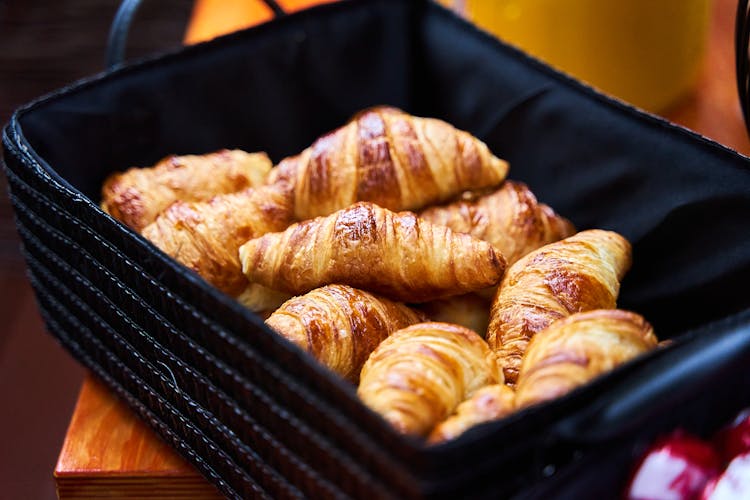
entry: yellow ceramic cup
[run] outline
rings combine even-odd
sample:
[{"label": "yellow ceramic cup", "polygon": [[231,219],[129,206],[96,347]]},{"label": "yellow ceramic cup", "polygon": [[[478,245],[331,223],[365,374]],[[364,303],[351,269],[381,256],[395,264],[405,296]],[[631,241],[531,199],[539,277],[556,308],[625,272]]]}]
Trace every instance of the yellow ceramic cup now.
[{"label": "yellow ceramic cup", "polygon": [[695,82],[701,62],[708,27],[710,0],[443,0],[483,28],[568,73],[628,102],[651,111],[662,111],[684,94]]}]

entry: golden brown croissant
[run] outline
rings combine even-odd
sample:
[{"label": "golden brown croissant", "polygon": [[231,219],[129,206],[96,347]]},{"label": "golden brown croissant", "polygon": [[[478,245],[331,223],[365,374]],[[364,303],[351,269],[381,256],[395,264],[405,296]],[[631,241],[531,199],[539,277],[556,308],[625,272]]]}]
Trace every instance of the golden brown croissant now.
[{"label": "golden brown croissant", "polygon": [[152,223],[143,230],[143,235],[162,250],[187,267],[195,271],[207,281],[229,295],[236,296],[244,292],[248,283],[241,270],[238,252],[240,245],[249,239],[271,231],[278,231],[287,227],[291,219],[291,209],[284,191],[271,186],[264,186],[230,194],[219,195],[206,202],[175,202]]},{"label": "golden brown croissant", "polygon": [[419,305],[419,309],[425,312],[429,318],[433,321],[457,324],[469,328],[484,338],[488,327],[489,322],[490,300],[484,298],[474,293],[469,293],[428,302]]},{"label": "golden brown croissant", "polygon": [[498,190],[473,200],[462,200],[443,206],[429,208],[418,214],[423,218],[433,223],[447,226],[455,232],[466,233],[490,243],[502,252],[509,266],[528,253],[542,246],[570,236],[575,233],[575,228],[568,220],[558,215],[547,205],[538,203],[537,199],[525,184],[508,180]]},{"label": "golden brown croissant", "polygon": [[545,328],[555,320],[577,312],[603,308],[614,308],[619,291],[619,283],[631,265],[631,248],[629,242],[617,233],[600,230],[589,230],[533,251],[511,266],[502,281],[492,306],[487,340],[490,346],[496,351],[503,366],[506,383],[515,384],[522,356],[529,341],[535,333]]},{"label": "golden brown croissant", "polygon": [[401,433],[424,436],[437,424],[453,412],[456,406],[483,386],[498,382],[499,370],[495,358],[484,341],[475,332],[456,325],[432,322],[416,324],[396,332],[381,343],[369,357],[362,369],[358,394],[364,404],[379,413]]},{"label": "golden brown croissant", "polygon": [[263,185],[273,164],[265,153],[249,153],[239,150],[223,150],[204,155],[169,156],[150,168],[132,168],[124,172],[112,174],[105,182],[102,189],[102,209],[117,219],[139,232],[159,214],[175,201],[204,201],[215,195],[236,192],[247,188]]},{"label": "golden brown croissant", "polygon": [[490,244],[419,219],[411,212],[394,213],[371,203],[362,202],[328,216],[293,224],[283,232],[268,234],[249,241],[240,248],[241,268],[251,282],[293,294],[301,294],[326,284],[339,283],[374,292],[395,300],[406,302],[422,302],[447,296],[460,294],[494,285],[501,279],[505,264],[503,257]]},{"label": "golden brown croissant", "polygon": [[415,117],[391,107],[376,107],[357,114],[348,124],[322,137],[299,155],[285,159],[272,172],[268,180],[288,182],[293,189],[295,217],[300,220],[333,213],[358,201],[369,201],[394,211],[419,209],[428,205],[448,200],[466,190],[478,189],[500,184],[507,174],[508,163],[493,156],[485,144],[471,135],[437,119]]},{"label": "golden brown croissant", "polygon": [[555,322],[532,338],[525,353],[518,378],[516,401],[517,407],[524,407],[559,397],[599,375],[636,356],[656,347],[658,341],[650,324],[639,315],[628,311],[609,309],[578,313]]},{"label": "golden brown croissant", "polygon": [[406,306],[345,285],[329,285],[312,291],[302,296],[295,297],[286,302],[267,319],[266,323],[287,339],[309,353],[324,365],[347,380],[357,383],[362,366],[372,351],[394,331],[425,320],[424,316]]},{"label": "golden brown croissant", "polygon": [[457,407],[455,413],[437,425],[429,435],[428,442],[433,443],[438,443],[454,439],[461,435],[470,428],[480,424],[505,417],[515,410],[515,392],[508,386],[501,383],[486,386],[480,389]]}]

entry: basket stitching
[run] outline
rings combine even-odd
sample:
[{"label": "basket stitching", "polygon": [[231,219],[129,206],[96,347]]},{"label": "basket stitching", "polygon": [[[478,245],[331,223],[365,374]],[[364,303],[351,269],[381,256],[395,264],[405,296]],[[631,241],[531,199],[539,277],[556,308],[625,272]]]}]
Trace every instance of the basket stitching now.
[{"label": "basket stitching", "polygon": [[346,427],[349,435],[360,441],[365,441],[368,446],[380,448],[375,442],[355,427],[346,422],[342,422],[343,418],[329,409],[329,405],[325,404],[318,398],[304,389],[300,390],[300,384],[280,370],[268,360],[257,355],[232,336],[227,334],[221,327],[203,315],[196,309],[179,297],[175,295],[154,279],[139,266],[108,241],[102,238],[85,224],[48,201],[44,195],[38,192],[21,179],[13,171],[8,171],[10,179],[36,201],[44,205],[50,211],[62,217],[72,224],[86,232],[89,236],[114,254],[132,270],[146,278],[148,282],[185,310],[195,319],[201,323],[236,349],[251,362],[259,364],[275,378],[280,380],[287,388],[307,405],[313,407],[320,412],[338,428]]},{"label": "basket stitching", "polygon": [[[254,456],[263,464],[265,463],[250,447],[245,444],[237,437],[233,431],[223,424],[207,410],[196,403],[189,403],[194,400],[189,397],[182,397],[179,390],[177,394],[181,399],[189,401],[186,404],[194,406],[196,411],[210,421],[209,424],[219,429],[220,432],[230,439],[237,442],[242,450],[247,454]],[[68,299],[73,301],[75,305],[87,315],[92,316],[97,315],[83,302],[73,297],[66,285],[61,285],[57,279],[56,287],[63,289]],[[117,343],[126,346],[125,348],[129,353],[134,350],[129,345],[127,340],[122,337],[110,326],[101,320],[97,320],[98,326],[106,330],[110,333],[110,338],[114,338]],[[247,416],[231,402],[227,403],[226,397],[219,394],[209,388],[206,389],[226,404],[230,405],[235,414],[240,415],[243,420],[253,427],[258,426],[249,422]],[[289,456],[289,460],[293,462],[297,462],[296,466],[301,467],[308,476],[314,476],[313,481],[320,483],[321,480],[316,478],[317,474],[304,464],[299,464],[300,460],[293,456]],[[75,280],[95,294],[101,295],[85,283],[85,279],[78,276],[74,276]],[[174,357],[170,355],[165,351],[157,349],[161,354],[166,356],[176,363],[180,363],[184,369],[185,364],[178,361],[174,361]],[[158,371],[152,369],[151,372],[156,372],[162,384],[169,379]],[[44,249],[37,250],[44,254],[59,265],[59,259],[47,254]],[[265,472],[269,475],[283,476],[271,468]],[[281,444],[273,445],[275,447],[280,446],[281,454],[288,456],[289,454]],[[205,387],[206,383],[204,377],[199,375],[195,378]],[[141,356],[137,355],[141,362],[148,365],[149,361]],[[61,266],[65,272],[72,274],[76,272],[65,269],[65,266]],[[108,309],[112,310],[114,306],[107,304]],[[326,486],[330,491],[330,487],[326,481]],[[136,330],[141,330],[136,327],[132,328]],[[251,462],[256,460],[250,459]],[[117,311],[113,311],[117,315]]]},{"label": "basket stitching", "polygon": [[[93,266],[103,273],[112,283],[129,297],[136,301],[166,326],[171,333],[187,343],[190,348],[197,351],[216,368],[258,398],[274,412],[300,430],[300,436],[310,441],[317,447],[334,456],[338,466],[348,470],[350,474],[357,477],[363,482],[375,487],[370,476],[354,461],[325,439],[292,414],[275,403],[265,393],[241,378],[241,376],[178,330],[139,297],[121,283],[114,275],[91,256],[86,250],[75,243],[57,229],[46,223],[14,195],[11,195],[13,202],[18,205],[33,222],[43,228],[50,235],[67,246],[72,246]],[[171,351],[166,350],[160,345],[152,341],[150,336],[118,308],[115,313],[132,328],[137,331],[163,355],[172,358]],[[216,387],[210,384],[205,388],[218,398],[223,400],[236,411],[247,412],[224,393],[218,393]],[[68,273],[73,274],[78,273],[61,259],[55,256],[54,258],[59,265],[66,268]],[[85,286],[94,293],[111,303],[101,292],[90,287]],[[189,365],[175,358],[176,362],[186,367]],[[37,238],[32,236],[36,244],[40,244]],[[267,439],[277,442],[269,434]],[[199,373],[199,377],[206,377]]]},{"label": "basket stitching", "polygon": [[[76,271],[61,262],[59,258],[40,243],[36,237],[29,233],[28,229],[19,227],[19,231],[37,250],[63,269],[68,275],[72,275],[76,282],[88,289],[102,300],[106,300],[99,291],[94,289],[85,282],[85,278],[81,278]],[[228,428],[209,412],[196,403],[196,411],[202,414],[214,426],[227,437],[238,442],[242,451],[255,457],[251,462],[257,461],[262,464],[266,464],[251,448],[243,443],[232,430]],[[149,335],[135,325],[130,325],[132,329],[136,331],[150,343],[159,354],[168,358],[184,370],[193,371],[182,362],[176,359],[170,352],[159,348],[157,344],[148,340]],[[233,403],[227,401],[227,396],[218,393],[211,387],[206,389],[227,405],[247,423],[254,428],[257,428],[257,424],[249,422],[248,416]],[[66,296],[80,309],[90,316],[97,315],[92,310],[70,292],[66,285],[62,285],[56,279],[56,286],[61,289],[64,287]],[[127,340],[115,340],[120,344],[124,344],[127,351],[133,351],[142,363],[149,364],[148,360],[144,358],[134,349],[130,346]],[[114,329],[103,321],[97,320],[98,325],[108,331],[112,338],[122,339]],[[107,301],[107,307],[113,312],[127,322],[126,318]],[[154,368],[149,371],[157,373],[162,383],[171,380]],[[270,470],[264,471],[268,476],[283,476],[278,472],[274,470],[269,466],[265,466]],[[192,375],[205,387],[207,379],[200,375]],[[280,450],[282,454],[288,455],[282,445],[271,445],[275,447],[282,446]],[[295,457],[288,457],[291,462],[301,462]],[[189,397],[182,397],[183,400],[194,401]],[[310,469],[303,465],[297,465],[305,469]],[[179,396],[181,391],[175,391]],[[259,432],[268,433],[255,429]]]},{"label": "basket stitching", "polygon": [[[245,410],[223,392],[216,389],[206,377],[176,357],[153,340],[151,336],[118,309],[100,290],[96,288],[84,277],[57,256],[55,252],[50,250],[24,227],[19,226],[19,232],[43,253],[51,259],[69,275],[107,304],[108,308],[137,333],[161,355],[167,358],[190,376],[199,381],[207,391],[220,400],[266,440],[271,442],[271,446],[276,448],[308,476],[321,477],[287,448],[275,439],[247,414]],[[321,443],[318,437],[310,431],[299,433],[303,436],[308,438],[328,453],[336,455],[339,467],[346,468],[354,463],[350,460],[348,461],[337,452],[331,449],[327,442]],[[303,429],[308,429],[305,425],[286,411],[278,411],[277,405],[269,404],[274,412],[278,414],[280,418],[288,420],[293,424]],[[231,438],[240,441],[232,430],[220,425]],[[362,480],[362,470],[358,467],[353,467],[359,471],[349,471],[353,476],[357,476]],[[251,392],[259,392],[245,382],[239,381],[245,389]],[[78,300],[74,299],[71,297],[81,309],[91,310]],[[109,325],[100,325],[115,335],[119,334]],[[314,481],[325,482],[328,489],[332,488],[327,480],[321,478]],[[260,397],[264,403],[268,403],[268,398],[264,395]],[[230,378],[237,379],[234,375],[223,370]],[[167,381],[171,380],[160,373],[161,378]],[[176,330],[171,329],[177,335],[183,337]],[[255,455],[254,451],[248,447],[249,452]],[[198,411],[205,411],[201,407]]]},{"label": "basket stitching", "polygon": [[[27,257],[37,270],[52,286],[60,291],[80,309],[82,313],[88,315],[99,327],[109,331],[113,340],[135,358],[138,364],[146,367],[147,372],[156,376],[164,387],[168,387],[168,380],[160,371],[153,369],[149,369],[150,364],[143,356],[112,330],[106,322],[95,312],[89,308],[51,273],[47,267],[42,264],[34,257],[27,253]],[[150,395],[168,406],[179,421],[195,434],[199,436],[204,445],[214,452],[223,454],[227,465],[239,476],[251,481],[253,480],[244,470],[240,468],[230,456],[177,408],[170,401],[148,385],[144,385]],[[225,426],[188,396],[178,392],[178,398],[182,399],[188,406],[192,406],[223,433]],[[75,322],[84,328],[83,334],[101,350],[107,352],[109,356],[117,358],[119,363],[128,366],[111,351],[84,325],[73,315]],[[274,471],[264,470],[270,468],[260,459],[259,471],[272,479],[279,474]],[[52,298],[63,311],[71,311],[58,303],[56,299]],[[278,484],[285,481],[281,477],[277,477],[274,482]],[[281,484],[280,489],[289,488]],[[138,379],[143,381],[140,375],[136,375]],[[78,277],[75,277],[76,281],[80,281]],[[249,458],[251,462],[256,460]]]},{"label": "basket stitching", "polygon": [[[81,223],[68,213],[49,202],[44,195],[29,186],[12,172],[10,172],[13,181],[17,181],[19,186],[36,201],[40,203],[52,212],[64,218],[70,223],[83,230],[96,241],[120,258],[130,269],[147,278],[148,282],[190,313],[193,318],[200,321],[214,333],[226,339],[234,348],[238,348],[250,361],[260,363],[272,371],[275,377],[292,383],[296,387],[300,387],[286,375],[280,374],[278,370],[272,368],[265,362],[266,360],[240,344],[232,336],[227,336],[224,330],[179,297],[173,294],[157,281],[152,278],[139,266],[129,259],[110,243],[100,237],[85,224]],[[308,404],[321,408],[319,400],[313,396]],[[45,226],[58,231],[45,222]],[[148,308],[154,310],[147,303]],[[17,197],[12,197],[17,201]]]},{"label": "basket stitching", "polygon": [[[164,434],[169,437],[171,442],[189,456],[195,463],[200,464],[202,471],[219,484],[222,489],[229,490],[235,497],[240,498],[236,491],[199,455],[188,445],[186,441],[143,404],[96,362],[90,356],[66,331],[49,313],[44,307],[39,310],[52,331],[64,338],[64,343],[86,361],[87,366],[93,367],[109,384],[156,427]],[[75,324],[77,332],[96,342],[98,350],[102,352],[109,362],[116,366],[130,383],[142,388],[158,401],[160,409],[169,413],[181,422],[190,425],[169,403],[156,393],[124,364],[115,358],[111,352],[99,346],[94,336],[85,333],[88,329],[67,312],[43,287],[36,276],[36,272],[45,273],[34,261],[33,257],[26,256],[31,267],[38,267],[37,271],[31,270],[29,278],[37,293],[63,316]],[[213,453],[219,453],[218,449],[210,444],[200,431],[196,431],[196,439],[202,441]],[[253,489],[266,496],[265,492],[254,484]],[[63,336],[60,332],[66,332]],[[219,457],[222,461],[226,459]]]}]

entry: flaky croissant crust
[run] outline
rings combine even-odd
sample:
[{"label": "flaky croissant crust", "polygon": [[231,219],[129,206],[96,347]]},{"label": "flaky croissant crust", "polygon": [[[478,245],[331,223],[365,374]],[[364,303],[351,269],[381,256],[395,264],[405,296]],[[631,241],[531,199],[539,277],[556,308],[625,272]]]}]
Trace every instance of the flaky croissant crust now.
[{"label": "flaky croissant crust", "polygon": [[495,358],[483,340],[475,332],[456,325],[432,322],[416,324],[398,331],[382,342],[369,357],[362,369],[358,394],[361,400],[368,406],[379,413],[401,433],[424,436],[439,422],[452,413],[458,404],[483,386],[498,382],[500,376]]},{"label": "flaky croissant crust", "polygon": [[450,199],[463,191],[499,185],[507,175],[508,163],[492,155],[483,142],[441,120],[415,117],[395,108],[382,106],[366,110],[358,114],[346,125],[322,137],[299,155],[283,160],[270,176],[270,181],[288,183],[293,189],[295,217],[300,220],[329,214],[349,206],[358,201],[369,201],[394,211],[413,210]]},{"label": "flaky croissant crust", "polygon": [[267,324],[287,339],[309,353],[322,364],[349,381],[357,383],[362,366],[372,351],[394,331],[425,320],[425,316],[402,304],[344,285],[329,285],[288,300],[266,320]]},{"label": "flaky croissant crust", "polygon": [[539,203],[534,195],[524,183],[506,180],[501,187],[490,193],[482,195],[472,200],[460,200],[447,205],[428,208],[418,215],[433,223],[446,226],[456,232],[469,234],[490,243],[502,252],[510,266],[523,256],[540,247],[575,234],[575,229],[570,221],[556,214],[549,206]]},{"label": "flaky croissant crust", "polygon": [[469,429],[479,424],[503,418],[515,410],[515,393],[511,388],[501,383],[486,386],[480,389],[458,406],[454,414],[438,424],[429,435],[428,442],[435,444],[455,439]]},{"label": "flaky croissant crust", "polygon": [[510,267],[501,284],[492,306],[487,339],[489,344],[497,353],[504,367],[506,383],[515,384],[522,357],[528,343],[535,333],[547,327],[554,321],[577,312],[602,308],[614,308],[619,291],[620,281],[631,264],[631,247],[626,239],[614,232],[599,230],[589,230],[533,251]]},{"label": "flaky croissant crust", "polygon": [[103,210],[135,230],[139,232],[172,203],[179,200],[187,202],[207,200],[215,195],[235,192],[264,184],[272,165],[271,161],[265,153],[249,153],[239,150],[221,150],[213,153],[202,155],[170,156],[162,160],[152,167],[146,168],[132,168],[126,171],[113,174],[103,183],[101,206]]},{"label": "flaky croissant crust", "polygon": [[249,284],[242,273],[238,252],[240,245],[249,239],[273,231],[278,231],[287,227],[291,219],[291,208],[285,192],[272,186],[263,186],[235,193],[216,196],[209,201],[189,203],[179,201],[174,203],[143,231],[143,236],[176,260],[196,272],[207,281],[232,297],[241,294]]},{"label": "flaky croissant crust", "polygon": [[581,312],[555,322],[532,338],[525,353],[518,380],[516,403],[520,408],[559,397],[599,375],[636,356],[656,347],[658,342],[651,326],[642,316],[628,311],[611,309]]},{"label": "flaky croissant crust", "polygon": [[282,232],[268,234],[249,241],[239,249],[243,271],[250,281],[293,294],[299,294],[327,284],[339,283],[374,292],[395,300],[414,303],[465,293],[498,284],[505,267],[504,257],[489,244],[466,235],[453,233],[450,229],[428,223],[410,212],[395,213],[370,203],[362,202],[328,216],[294,224]]}]

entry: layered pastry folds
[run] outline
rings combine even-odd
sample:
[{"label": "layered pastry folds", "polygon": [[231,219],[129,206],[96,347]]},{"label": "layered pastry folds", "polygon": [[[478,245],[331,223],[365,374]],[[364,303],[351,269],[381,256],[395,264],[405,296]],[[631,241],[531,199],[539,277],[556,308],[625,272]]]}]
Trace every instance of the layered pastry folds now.
[{"label": "layered pastry folds", "polygon": [[627,240],[615,232],[599,230],[589,230],[533,251],[511,266],[503,279],[492,305],[487,340],[489,344],[497,353],[503,368],[506,384],[515,385],[523,354],[530,339],[554,321],[581,311],[615,307],[621,281],[631,264],[631,247]]},{"label": "layered pastry folds", "polygon": [[249,153],[239,150],[222,150],[214,153],[202,155],[169,156],[150,168],[132,168],[124,172],[115,173],[108,177],[102,188],[102,209],[135,230],[139,232],[175,201],[193,202],[207,200],[215,195],[235,192],[264,184],[272,165],[271,161],[265,153]]},{"label": "layered pastry folds", "polygon": [[268,234],[249,241],[240,248],[242,270],[251,282],[292,294],[299,294],[327,284],[339,283],[374,292],[395,300],[407,302],[423,302],[443,297],[461,294],[495,285],[501,280],[505,267],[503,255],[489,244],[468,235],[454,233],[447,227],[431,224],[408,212],[395,213],[371,203],[361,202],[331,215],[294,224],[282,232]]},{"label": "layered pastry folds", "polygon": [[480,389],[458,406],[454,414],[438,424],[429,435],[428,441],[433,444],[448,441],[456,438],[474,426],[502,418],[515,411],[515,392],[508,386],[504,384],[491,384]]},{"label": "layered pastry folds", "polygon": [[216,196],[206,202],[175,202],[152,223],[143,230],[143,236],[176,260],[197,273],[207,281],[222,291],[233,296],[241,295],[249,284],[241,271],[238,248],[249,239],[273,231],[280,231],[287,227],[291,219],[291,209],[288,198],[283,191],[272,186],[263,186],[256,189],[252,188],[236,193]]},{"label": "layered pastry folds", "polygon": [[267,324],[287,339],[309,353],[322,364],[349,381],[357,383],[362,366],[372,351],[393,332],[424,320],[425,316],[404,305],[345,285],[329,285],[291,299],[285,303],[266,320]]},{"label": "layered pastry folds", "polygon": [[608,371],[630,359],[656,347],[658,342],[650,324],[638,314],[622,310],[594,310],[575,314],[554,323],[531,339],[522,363],[518,380],[516,399],[517,406],[524,407],[559,397],[599,375]]},{"label": "layered pastry folds", "polygon": [[525,184],[508,180],[497,190],[470,200],[460,200],[447,205],[428,208],[420,213],[420,217],[433,223],[446,226],[456,232],[469,234],[490,243],[502,252],[509,266],[528,253],[542,246],[573,235],[576,229],[568,220],[558,215],[548,206],[538,202],[534,195]]},{"label": "layered pastry folds", "polygon": [[441,120],[415,117],[393,107],[375,107],[359,113],[346,125],[325,135],[298,155],[283,160],[271,175],[271,182],[278,182],[292,186],[295,217],[299,220],[330,214],[359,201],[369,201],[394,211],[415,210],[450,199],[464,191],[484,188],[499,185],[507,175],[508,164],[492,154],[483,142]]},{"label": "layered pastry folds", "polygon": [[382,342],[370,356],[362,369],[358,394],[365,404],[380,414],[401,433],[424,436],[439,422],[449,416],[462,401],[484,386],[498,382],[499,373],[495,358],[483,340],[471,330],[452,324],[432,322],[417,324],[398,331]]}]

